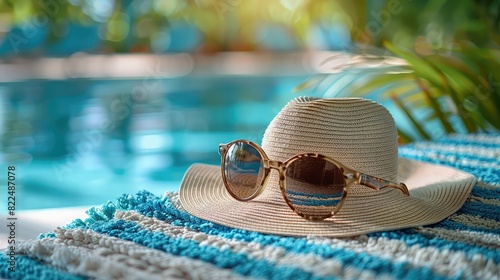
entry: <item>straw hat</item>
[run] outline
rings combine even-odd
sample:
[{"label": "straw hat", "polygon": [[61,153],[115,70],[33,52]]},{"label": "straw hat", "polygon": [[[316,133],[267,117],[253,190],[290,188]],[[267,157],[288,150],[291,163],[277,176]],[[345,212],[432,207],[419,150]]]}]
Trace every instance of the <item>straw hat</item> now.
[{"label": "straw hat", "polygon": [[262,147],[271,160],[285,161],[298,153],[320,153],[333,158],[364,173],[389,180],[404,182],[410,191],[410,197],[395,189],[374,190],[358,185],[351,186],[345,203],[338,213],[332,217],[321,221],[312,221],[304,219],[292,211],[287,205],[280,191],[278,173],[273,169],[264,191],[257,197],[247,202],[236,201],[225,189],[221,176],[221,166],[198,164],[192,165],[185,174],[179,193],[182,205],[187,212],[200,218],[231,227],[265,233],[292,236],[316,235],[321,236],[344,237],[379,231],[398,229],[432,224],[441,221],[458,210],[464,203],[476,181],[473,175],[453,168],[398,158],[398,136],[393,118],[383,106],[369,100],[356,98],[334,99],[323,99],[302,97],[289,102],[271,122],[265,132],[262,142]]}]

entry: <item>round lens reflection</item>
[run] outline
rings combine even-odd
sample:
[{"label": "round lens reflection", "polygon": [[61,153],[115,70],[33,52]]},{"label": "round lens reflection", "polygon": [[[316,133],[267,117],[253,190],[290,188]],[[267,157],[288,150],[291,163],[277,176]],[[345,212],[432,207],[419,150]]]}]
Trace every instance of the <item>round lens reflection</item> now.
[{"label": "round lens reflection", "polygon": [[343,172],[334,164],[322,158],[308,157],[302,157],[292,162],[287,166],[286,173],[286,190],[287,198],[294,207],[296,211],[302,215],[314,218],[318,218],[330,216],[340,202],[342,197],[343,190],[345,183],[343,176]]},{"label": "round lens reflection", "polygon": [[256,148],[249,144],[241,142],[237,142],[230,146],[226,154],[224,170],[229,190],[233,195],[241,199],[247,199],[254,195],[259,189],[264,173],[264,168],[262,158],[259,152]]}]

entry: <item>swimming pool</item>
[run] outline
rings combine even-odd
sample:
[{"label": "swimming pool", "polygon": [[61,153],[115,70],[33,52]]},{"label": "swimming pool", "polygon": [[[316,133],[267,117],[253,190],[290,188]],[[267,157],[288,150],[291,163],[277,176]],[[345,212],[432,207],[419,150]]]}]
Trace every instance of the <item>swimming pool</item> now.
[{"label": "swimming pool", "polygon": [[2,165],[17,165],[17,209],[32,209],[100,204],[123,193],[132,194],[139,190],[145,189],[159,195],[168,190],[177,190],[187,168],[194,162],[218,164],[220,159],[217,150],[218,144],[238,138],[244,138],[259,142],[269,122],[287,102],[297,96],[293,91],[294,87],[310,76],[305,74],[288,76],[258,76],[190,75],[181,77],[155,80],[155,86],[146,86],[143,79],[100,79],[30,80],[19,82],[3,83],[0,88],[2,120]]}]

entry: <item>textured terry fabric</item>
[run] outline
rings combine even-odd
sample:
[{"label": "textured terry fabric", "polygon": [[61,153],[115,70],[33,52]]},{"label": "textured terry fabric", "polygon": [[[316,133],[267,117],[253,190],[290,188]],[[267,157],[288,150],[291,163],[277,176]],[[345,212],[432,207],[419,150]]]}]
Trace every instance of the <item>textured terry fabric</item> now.
[{"label": "textured terry fabric", "polygon": [[182,210],[177,193],[168,193],[160,197],[145,191],[134,194],[124,194],[115,201],[106,203],[102,207],[89,209],[87,220],[77,220],[31,241],[20,242],[17,247],[16,273],[8,270],[8,256],[0,254],[0,276],[9,279],[235,279],[243,278],[280,279],[500,279],[500,135],[482,135],[454,136],[431,142],[421,142],[401,147],[398,154],[403,157],[451,166],[474,174],[478,180],[465,204],[455,214],[440,222],[429,226],[367,234],[349,238],[332,238],[313,236],[299,238],[271,235],[235,229],[215,224],[195,217]]}]

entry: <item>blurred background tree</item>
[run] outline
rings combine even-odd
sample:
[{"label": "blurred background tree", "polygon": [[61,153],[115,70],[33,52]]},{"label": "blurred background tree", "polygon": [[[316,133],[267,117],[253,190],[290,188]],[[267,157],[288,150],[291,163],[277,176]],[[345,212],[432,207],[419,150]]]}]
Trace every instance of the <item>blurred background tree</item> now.
[{"label": "blurred background tree", "polygon": [[[151,53],[188,52],[204,55],[225,51],[281,52],[300,51],[337,51],[350,59],[329,59],[323,63],[324,73],[297,87],[299,91],[325,96],[363,96],[381,100],[391,100],[411,122],[413,134],[401,130],[402,141],[410,141],[415,138],[431,139],[440,135],[431,129],[446,133],[500,130],[500,55],[499,50],[500,0],[457,1],[449,0],[420,1],[402,0],[355,1],[297,0],[244,1],[238,0],[0,0],[0,31],[3,41],[0,51],[5,60],[18,56],[64,56],[80,51],[99,54],[141,52]],[[429,128],[428,122],[436,124]]]}]

